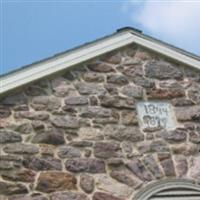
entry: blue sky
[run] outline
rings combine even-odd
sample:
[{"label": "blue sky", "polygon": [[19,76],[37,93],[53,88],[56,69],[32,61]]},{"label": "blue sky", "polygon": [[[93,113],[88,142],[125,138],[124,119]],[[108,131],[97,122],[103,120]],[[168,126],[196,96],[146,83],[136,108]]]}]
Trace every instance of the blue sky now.
[{"label": "blue sky", "polygon": [[111,1],[107,0],[95,1],[66,1],[49,1],[45,0],[39,1],[23,0],[17,1],[1,0],[1,60],[0,73],[3,74],[10,71],[31,63],[48,57],[71,48],[115,32],[118,28],[126,26],[132,26],[140,29],[145,33],[194,53],[200,55],[199,35],[200,31],[200,1],[163,1],[141,1],[119,1],[115,0]]}]

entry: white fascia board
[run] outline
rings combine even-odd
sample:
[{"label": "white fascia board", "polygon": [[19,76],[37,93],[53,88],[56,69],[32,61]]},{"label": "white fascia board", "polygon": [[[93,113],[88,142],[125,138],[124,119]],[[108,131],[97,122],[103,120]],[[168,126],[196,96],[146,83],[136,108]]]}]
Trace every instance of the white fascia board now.
[{"label": "white fascia board", "polygon": [[9,74],[6,76],[1,78],[0,83],[0,94],[31,82],[60,71],[88,60],[105,53],[116,49],[127,45],[133,42],[132,34],[128,32],[114,35],[112,37],[104,39],[104,40],[94,43],[90,45],[86,45],[86,47],[75,50],[71,52],[67,53],[59,58],[56,58],[47,62],[37,64],[20,71],[20,70],[13,74]]},{"label": "white fascia board", "polygon": [[150,49],[154,51],[164,55],[168,57],[178,61],[182,63],[190,66],[197,69],[200,69],[200,61],[197,60],[191,57],[181,53],[166,46],[156,42],[140,37],[136,35],[133,35],[134,41],[136,43],[140,45]]},{"label": "white fascia board", "polygon": [[81,63],[88,60],[101,55],[105,53],[116,49],[130,44],[134,42],[135,43],[149,49],[164,55],[168,57],[190,66],[200,70],[200,61],[174,50],[166,46],[161,44],[139,36],[139,35],[131,33],[131,31],[125,31],[127,32],[122,32],[112,36],[85,46],[81,48],[54,58],[40,63],[16,72],[3,77],[0,80],[0,94],[29,83],[30,82],[37,80],[44,77],[55,73]]}]

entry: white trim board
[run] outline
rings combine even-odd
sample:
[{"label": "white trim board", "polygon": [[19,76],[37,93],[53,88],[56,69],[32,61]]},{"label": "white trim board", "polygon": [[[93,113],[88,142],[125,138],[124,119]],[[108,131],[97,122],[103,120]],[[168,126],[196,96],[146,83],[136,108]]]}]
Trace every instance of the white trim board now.
[{"label": "white trim board", "polygon": [[99,41],[94,42],[91,44],[84,46],[62,55],[63,56],[56,56],[52,59],[51,57],[50,59],[23,69],[7,75],[3,76],[0,80],[0,95],[8,91],[29,83],[42,78],[58,72],[76,65],[98,56],[116,49],[130,44],[134,42],[135,43],[173,59],[200,70],[200,61],[197,60],[191,57],[174,50],[166,46],[148,39],[141,37],[137,34],[134,34],[129,30],[118,33],[106,38]]}]

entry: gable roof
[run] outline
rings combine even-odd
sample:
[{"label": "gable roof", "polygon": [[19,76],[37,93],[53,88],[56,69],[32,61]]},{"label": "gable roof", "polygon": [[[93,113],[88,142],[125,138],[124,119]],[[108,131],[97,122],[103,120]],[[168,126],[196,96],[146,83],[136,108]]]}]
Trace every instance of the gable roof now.
[{"label": "gable roof", "polygon": [[117,30],[114,34],[105,37],[97,40],[93,42],[85,44],[70,50],[61,53],[49,58],[40,61],[11,72],[0,77],[0,95],[6,92],[34,81],[53,74],[76,65],[98,56],[130,44],[135,43],[146,48],[163,55],[182,63],[200,70],[200,57],[179,48],[173,46],[144,34],[139,30],[130,27],[126,27]]}]

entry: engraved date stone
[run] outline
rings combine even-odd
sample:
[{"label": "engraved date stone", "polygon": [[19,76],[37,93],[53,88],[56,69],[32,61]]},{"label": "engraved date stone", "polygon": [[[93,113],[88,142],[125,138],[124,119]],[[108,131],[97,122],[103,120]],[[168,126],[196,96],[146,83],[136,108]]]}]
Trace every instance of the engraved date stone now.
[{"label": "engraved date stone", "polygon": [[154,131],[162,129],[168,129],[166,130],[174,129],[176,126],[176,119],[174,114],[173,109],[171,104],[167,102],[154,102],[148,101],[150,102],[141,102],[137,103],[137,109],[139,120],[140,127],[144,130],[149,131]]}]

